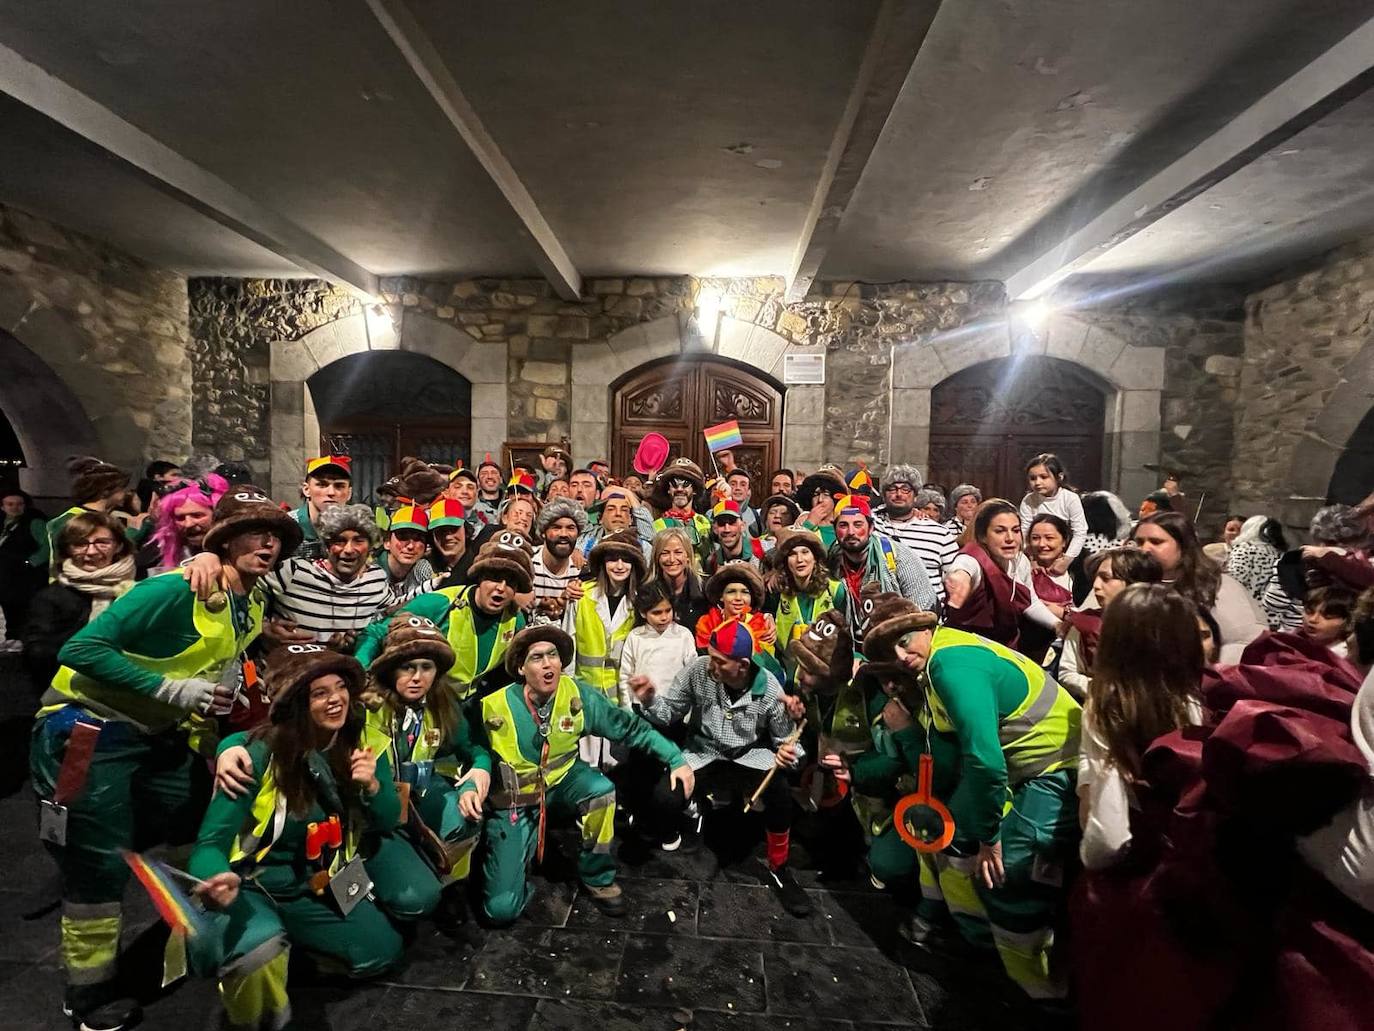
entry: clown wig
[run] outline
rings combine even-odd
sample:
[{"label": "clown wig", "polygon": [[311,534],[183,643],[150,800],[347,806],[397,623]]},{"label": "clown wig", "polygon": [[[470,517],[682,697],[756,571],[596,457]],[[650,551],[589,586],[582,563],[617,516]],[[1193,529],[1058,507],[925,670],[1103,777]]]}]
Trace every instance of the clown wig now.
[{"label": "clown wig", "polygon": [[156,527],[152,539],[158,550],[160,567],[164,569],[176,568],[183,561],[186,544],[178,530],[174,517],[178,508],[189,503],[201,505],[213,511],[214,507],[229,487],[228,481],[221,476],[211,473],[192,481],[181,480],[172,492],[160,498],[156,515]]}]

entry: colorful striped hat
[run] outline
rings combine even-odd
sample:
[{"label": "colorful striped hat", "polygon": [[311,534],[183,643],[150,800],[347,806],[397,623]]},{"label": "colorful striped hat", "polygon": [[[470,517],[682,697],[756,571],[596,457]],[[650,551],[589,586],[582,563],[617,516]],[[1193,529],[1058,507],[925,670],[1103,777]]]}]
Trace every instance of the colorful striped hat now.
[{"label": "colorful striped hat", "polygon": [[708,644],[711,648],[730,658],[743,660],[751,658],[756,649],[755,638],[747,625],[740,621],[731,619],[723,623],[711,633]]},{"label": "colorful striped hat", "polygon": [[393,532],[401,530],[410,530],[422,532],[428,532],[429,524],[427,513],[422,507],[414,505],[406,505],[399,508],[392,513],[387,528],[388,532]]},{"label": "colorful striped hat", "polygon": [[836,498],[834,505],[834,516],[837,520],[842,515],[860,514],[867,520],[872,522],[872,515],[870,501],[866,496],[855,494],[850,494]]},{"label": "colorful striped hat", "polygon": [[711,516],[713,521],[725,518],[741,519],[741,512],[739,504],[732,499],[724,499],[716,504],[711,511]]},{"label": "colorful striped hat", "polygon": [[522,468],[516,468],[509,480],[506,489],[507,494],[522,493],[535,494],[535,478],[526,470]]},{"label": "colorful striped hat", "polygon": [[440,498],[429,507],[427,514],[427,529],[431,531],[441,527],[454,526],[461,526],[465,524],[465,511],[460,501],[454,499],[446,498]]},{"label": "colorful striped hat", "polygon": [[306,466],[306,477],[317,476],[332,470],[346,478],[351,479],[351,457],[343,455],[326,455],[309,459]]}]

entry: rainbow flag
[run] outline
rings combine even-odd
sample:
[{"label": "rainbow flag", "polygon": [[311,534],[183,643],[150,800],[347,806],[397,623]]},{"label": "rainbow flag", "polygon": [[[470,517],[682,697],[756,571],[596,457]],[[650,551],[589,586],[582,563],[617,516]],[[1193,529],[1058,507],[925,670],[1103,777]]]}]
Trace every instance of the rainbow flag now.
[{"label": "rainbow flag", "polygon": [[[189,899],[174,881],[174,871],[159,861],[146,859],[138,853],[127,851],[122,854],[135,876],[148,893],[158,913],[174,932],[180,932],[193,937],[205,928],[204,915],[192,905]],[[190,879],[188,875],[176,870],[175,874]]]},{"label": "rainbow flag", "polygon": [[709,451],[713,453],[744,444],[737,419],[706,428],[703,432],[708,445]]}]

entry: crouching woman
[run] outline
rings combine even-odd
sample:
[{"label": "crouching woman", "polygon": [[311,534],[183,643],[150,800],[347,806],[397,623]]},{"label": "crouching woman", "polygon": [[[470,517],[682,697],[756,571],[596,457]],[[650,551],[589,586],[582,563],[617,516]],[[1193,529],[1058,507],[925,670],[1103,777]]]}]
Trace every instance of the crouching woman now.
[{"label": "crouching woman", "polygon": [[356,702],[365,678],[358,661],[314,643],[286,647],[269,680],[271,719],[262,728],[227,739],[224,747],[245,746],[251,763],[247,792],[215,794],[204,818],[189,870],[207,883],[198,890],[210,908],[211,931],[188,939],[188,957],[194,971],[218,977],[229,1028],[280,1028],[291,1020],[286,985],[289,949],[296,944],[351,977],[370,977],[384,972],[400,960],[404,941],[393,919],[417,919],[438,904],[438,881],[405,840],[386,834],[396,827],[401,810],[385,748],[371,747]]}]

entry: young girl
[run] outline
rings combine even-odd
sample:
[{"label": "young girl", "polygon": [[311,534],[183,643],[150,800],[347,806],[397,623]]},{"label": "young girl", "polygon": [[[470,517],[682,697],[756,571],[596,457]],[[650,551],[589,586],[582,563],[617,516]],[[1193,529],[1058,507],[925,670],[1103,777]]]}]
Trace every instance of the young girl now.
[{"label": "young girl", "polygon": [[1118,547],[1099,552],[1087,560],[1086,569],[1091,578],[1094,607],[1086,610],[1071,610],[1064,616],[1069,629],[1064,639],[1057,678],[1062,685],[1081,701],[1087,697],[1092,675],[1092,664],[1102,627],[1102,613],[1111,601],[1132,583],[1159,583],[1162,577],[1162,569],[1151,556],[1135,548]]},{"label": "young girl", "polygon": [[656,579],[645,584],[636,595],[635,608],[639,623],[627,636],[621,655],[619,671],[620,707],[631,710],[634,696],[628,685],[630,678],[639,675],[647,676],[654,684],[670,685],[679,671],[697,656],[694,637],[691,631],[676,622],[673,601],[666,586]]},{"label": "young girl", "polygon": [[1029,491],[1022,500],[1019,510],[1022,534],[1028,534],[1031,522],[1036,515],[1046,513],[1058,516],[1070,526],[1071,535],[1065,553],[1056,564],[1055,572],[1063,574],[1082,549],[1087,535],[1087,523],[1079,495],[1066,486],[1067,472],[1055,454],[1046,453],[1037,456],[1028,463],[1026,469]]},{"label": "young girl", "polygon": [[1304,600],[1304,612],[1302,624],[1298,632],[1302,636],[1324,646],[1342,659],[1348,655],[1346,639],[1349,635],[1355,602],[1355,594],[1343,588],[1333,586],[1316,588],[1308,593]]}]

